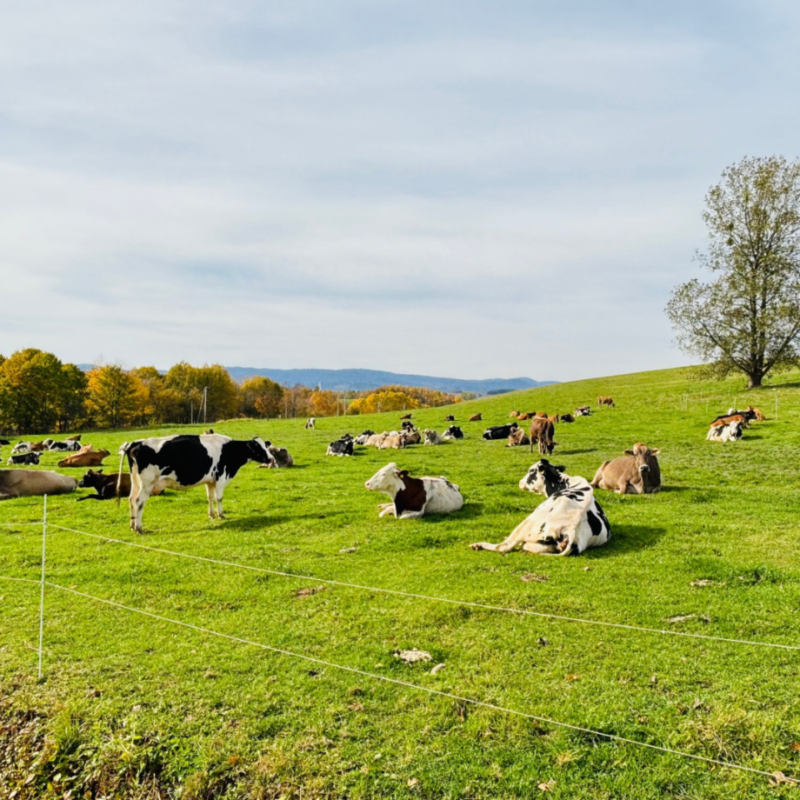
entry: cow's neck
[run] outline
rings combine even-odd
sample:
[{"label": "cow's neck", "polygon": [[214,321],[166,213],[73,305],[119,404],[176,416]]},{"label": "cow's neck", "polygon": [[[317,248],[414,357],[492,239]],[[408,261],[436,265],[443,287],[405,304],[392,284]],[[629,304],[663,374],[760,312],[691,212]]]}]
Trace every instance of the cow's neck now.
[{"label": "cow's neck", "polygon": [[545,486],[546,494],[548,497],[557,492],[565,489],[569,487],[569,477],[561,473],[560,472],[558,478],[551,478],[545,477]]},{"label": "cow's neck", "polygon": [[249,442],[233,440],[224,444],[221,453],[219,465],[232,479],[238,472],[251,458],[252,453],[249,446]]}]

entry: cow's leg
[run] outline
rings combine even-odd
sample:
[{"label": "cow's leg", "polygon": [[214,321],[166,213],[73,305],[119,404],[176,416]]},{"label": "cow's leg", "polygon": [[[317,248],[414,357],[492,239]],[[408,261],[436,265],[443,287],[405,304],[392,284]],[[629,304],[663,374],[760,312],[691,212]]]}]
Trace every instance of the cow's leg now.
[{"label": "cow's leg", "polygon": [[389,515],[396,515],[396,511],[394,503],[388,503],[386,504],[380,504],[379,507],[380,511],[379,518]]},{"label": "cow's leg", "polygon": [[414,519],[421,518],[424,514],[424,507],[422,510],[416,511],[407,510],[402,512],[399,517],[401,519]]},{"label": "cow's leg", "polygon": [[208,515],[209,519],[215,519],[214,503],[216,499],[216,485],[210,483],[205,486],[207,494],[208,502]]},{"label": "cow's leg", "polygon": [[132,531],[137,531],[137,499],[141,489],[141,485],[138,474],[135,470],[131,475],[131,487],[129,497],[129,505],[130,527]]},{"label": "cow's leg", "polygon": [[219,519],[226,519],[223,509],[222,502],[225,488],[227,483],[219,482],[216,485],[216,495],[217,515]]},{"label": "cow's leg", "polygon": [[502,542],[498,544],[493,544],[484,542],[474,543],[469,546],[475,550],[489,550],[499,552],[504,554],[513,550],[522,545],[527,539],[530,527],[526,519]]},{"label": "cow's leg", "polygon": [[139,533],[143,533],[142,522],[142,516],[144,505],[149,497],[152,486],[149,482],[143,481],[140,475],[138,481],[132,481],[132,485],[130,501],[131,509],[131,529]]},{"label": "cow's leg", "polygon": [[593,479],[589,484],[594,488],[601,487],[603,476],[604,470],[609,462],[605,461],[597,470]]}]

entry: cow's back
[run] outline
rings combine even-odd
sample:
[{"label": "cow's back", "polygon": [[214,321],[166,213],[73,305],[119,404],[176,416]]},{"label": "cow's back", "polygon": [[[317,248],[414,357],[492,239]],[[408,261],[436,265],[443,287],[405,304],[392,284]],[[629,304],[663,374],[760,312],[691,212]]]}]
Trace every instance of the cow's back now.
[{"label": "cow's back", "polygon": [[77,479],[51,471],[39,470],[0,470],[0,496],[4,495],[19,496],[19,497],[64,494],[74,492],[78,484]]},{"label": "cow's back", "polygon": [[154,479],[166,479],[180,486],[189,487],[197,485],[209,479],[220,460],[224,445],[232,440],[228,437],[218,434],[206,435],[178,435],[169,437],[145,439],[133,443],[128,450],[131,468],[141,474],[147,470]]}]

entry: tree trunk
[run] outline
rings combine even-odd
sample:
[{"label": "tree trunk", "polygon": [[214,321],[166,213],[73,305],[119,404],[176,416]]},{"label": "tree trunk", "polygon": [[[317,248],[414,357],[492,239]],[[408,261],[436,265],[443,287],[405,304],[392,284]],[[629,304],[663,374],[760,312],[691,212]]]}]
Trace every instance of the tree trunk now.
[{"label": "tree trunk", "polygon": [[763,376],[759,373],[749,374],[748,387],[748,389],[756,388],[760,388],[762,385]]}]

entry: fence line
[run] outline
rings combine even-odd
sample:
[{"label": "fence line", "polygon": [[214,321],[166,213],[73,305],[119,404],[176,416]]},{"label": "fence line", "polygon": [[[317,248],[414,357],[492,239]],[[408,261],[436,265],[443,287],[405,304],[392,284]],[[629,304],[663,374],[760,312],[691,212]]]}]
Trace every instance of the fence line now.
[{"label": "fence line", "polygon": [[241,564],[154,547],[91,533],[51,523],[50,527],[74,533],[107,542],[116,543],[157,553],[259,573],[310,581],[348,588],[370,591],[407,598],[438,602],[484,610],[504,612],[566,622],[600,626],[640,632],[751,646],[796,651],[800,651],[800,645],[794,645],[733,638],[647,627],[628,624],[594,620],[523,609],[517,609],[475,602],[421,594],[379,587],[375,587],[342,581]]},{"label": "fence line", "polygon": [[0,580],[11,581],[15,582],[32,583],[38,585],[42,582],[38,579],[26,578],[15,577],[9,576],[0,576]]},{"label": "fence line", "polygon": [[[47,585],[53,588],[120,609],[201,633],[298,659],[379,681],[401,686],[445,698],[563,728],[619,742],[696,760],[715,765],[773,778],[775,773],[645,742],[580,726],[546,717],[503,707],[492,703],[462,696],[394,678],[335,663],[327,660],[257,642],[157,614],[92,595],[48,581]],[[793,783],[798,783],[794,779],[788,778]]]}]

